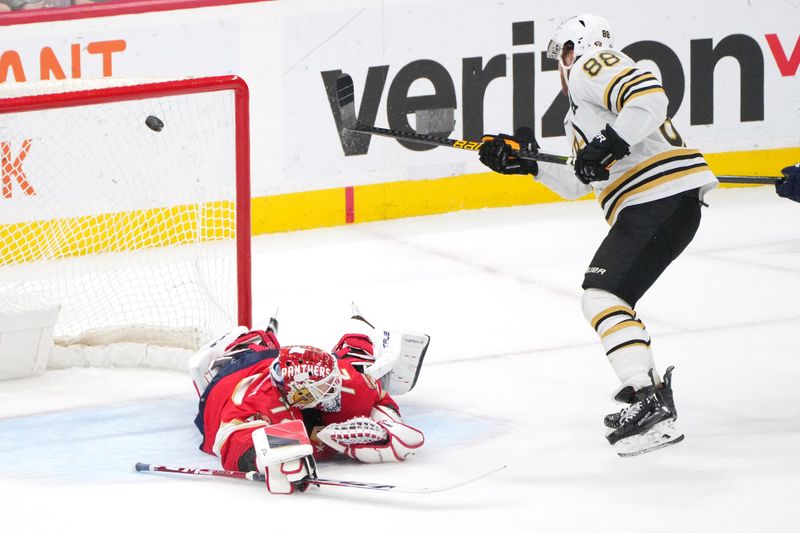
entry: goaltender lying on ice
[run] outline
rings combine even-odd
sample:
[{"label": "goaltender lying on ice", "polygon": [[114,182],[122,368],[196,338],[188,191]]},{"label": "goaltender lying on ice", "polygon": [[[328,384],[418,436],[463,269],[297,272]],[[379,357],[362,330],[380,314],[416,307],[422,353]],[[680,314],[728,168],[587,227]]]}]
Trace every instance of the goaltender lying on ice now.
[{"label": "goaltender lying on ice", "polygon": [[[219,456],[224,470],[244,472],[257,471],[264,475],[269,492],[282,495],[305,490],[317,478],[316,461],[341,454],[366,463],[404,461],[424,444],[424,433],[402,421],[398,405],[390,395],[408,392],[414,386],[430,340],[428,335],[399,330],[374,329],[371,333],[345,333],[330,353],[312,346],[280,346],[277,337],[277,322],[273,317],[267,330],[250,330],[241,326],[204,346],[190,360],[190,374],[200,397],[198,414],[195,423],[203,436],[201,451]],[[355,322],[365,323],[354,307]]]}]

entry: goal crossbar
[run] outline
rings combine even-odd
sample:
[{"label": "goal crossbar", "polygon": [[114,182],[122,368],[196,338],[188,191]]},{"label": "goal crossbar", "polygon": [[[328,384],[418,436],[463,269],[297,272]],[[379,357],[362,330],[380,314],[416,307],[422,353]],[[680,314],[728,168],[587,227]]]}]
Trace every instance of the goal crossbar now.
[{"label": "goal crossbar", "polygon": [[[238,324],[250,326],[252,322],[251,264],[250,165],[249,114],[249,91],[246,82],[238,76],[229,75],[165,81],[140,81],[132,85],[82,88],[60,92],[8,97],[0,99],[0,115],[104,104],[229,90],[233,95],[233,114],[236,156],[235,163],[235,192],[236,214],[235,223],[237,304]],[[213,203],[201,208],[214,209]],[[214,240],[213,230],[208,236],[209,240]],[[46,220],[40,224],[47,225]]]}]

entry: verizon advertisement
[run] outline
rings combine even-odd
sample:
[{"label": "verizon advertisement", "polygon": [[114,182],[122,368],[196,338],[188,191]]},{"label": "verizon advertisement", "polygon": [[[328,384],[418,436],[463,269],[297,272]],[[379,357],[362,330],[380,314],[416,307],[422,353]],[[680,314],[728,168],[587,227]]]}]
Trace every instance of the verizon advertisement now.
[{"label": "verizon advertisement", "polygon": [[[448,136],[475,141],[484,132],[510,132],[523,124],[533,128],[547,152],[566,153],[569,147],[562,124],[567,102],[561,94],[556,64],[543,56],[549,37],[562,19],[586,10],[605,16],[615,30],[615,47],[652,69],[661,79],[670,100],[671,119],[687,144],[709,153],[740,152],[800,146],[800,35],[797,28],[800,6],[767,0],[674,1],[661,11],[649,3],[630,1],[616,3],[566,0],[557,4],[535,4],[527,0],[386,0],[379,3],[369,0],[249,2],[5,26],[0,58],[0,82],[48,79],[107,77],[175,77],[237,73],[247,81],[251,91],[253,180],[254,197],[394,181],[432,179],[484,172],[474,153],[380,138],[365,138],[346,148],[341,141],[332,102],[336,77],[345,72],[354,78],[357,118],[365,124],[397,129],[413,128],[416,109],[455,108],[455,126]],[[775,171],[788,161],[775,161]]]}]

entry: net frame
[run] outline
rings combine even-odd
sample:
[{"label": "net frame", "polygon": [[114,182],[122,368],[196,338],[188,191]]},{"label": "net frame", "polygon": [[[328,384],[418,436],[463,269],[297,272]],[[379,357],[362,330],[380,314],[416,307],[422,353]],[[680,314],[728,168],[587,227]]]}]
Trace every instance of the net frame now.
[{"label": "net frame", "polygon": [[222,91],[230,91],[233,96],[235,171],[236,292],[238,324],[250,327],[252,320],[251,265],[250,161],[249,90],[245,80],[234,75],[207,77],[162,81],[147,81],[118,85],[4,98],[0,99],[0,115],[93,105]]}]

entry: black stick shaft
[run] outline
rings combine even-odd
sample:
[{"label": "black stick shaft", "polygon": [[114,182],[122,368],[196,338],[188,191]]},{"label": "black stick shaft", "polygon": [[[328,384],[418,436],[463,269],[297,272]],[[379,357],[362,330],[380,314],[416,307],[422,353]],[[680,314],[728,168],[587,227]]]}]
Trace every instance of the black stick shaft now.
[{"label": "black stick shaft", "polygon": [[[356,124],[353,128],[345,128],[356,132],[422,143],[423,144],[445,146],[460,149],[474,151],[478,151],[482,144],[481,142],[458,139],[445,138],[429,135],[364,125]],[[527,160],[567,165],[572,165],[573,158],[569,157],[537,152],[533,152],[520,150],[512,152],[514,156]]]},{"label": "black stick shaft", "polygon": [[784,178],[776,177],[750,176],[726,175],[717,176],[717,178],[720,183],[749,184],[776,184]]}]

